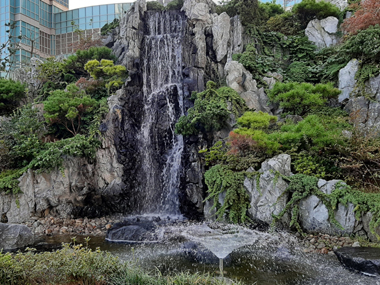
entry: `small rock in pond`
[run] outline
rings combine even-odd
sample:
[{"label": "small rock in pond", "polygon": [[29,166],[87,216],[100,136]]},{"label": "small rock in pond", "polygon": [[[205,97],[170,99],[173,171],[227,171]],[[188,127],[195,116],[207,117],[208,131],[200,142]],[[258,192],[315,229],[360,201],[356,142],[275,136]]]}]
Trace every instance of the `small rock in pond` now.
[{"label": "small rock in pond", "polygon": [[352,270],[360,272],[364,274],[376,276],[380,276],[380,248],[358,247],[344,247],[335,251],[335,253],[341,263],[348,268]]}]

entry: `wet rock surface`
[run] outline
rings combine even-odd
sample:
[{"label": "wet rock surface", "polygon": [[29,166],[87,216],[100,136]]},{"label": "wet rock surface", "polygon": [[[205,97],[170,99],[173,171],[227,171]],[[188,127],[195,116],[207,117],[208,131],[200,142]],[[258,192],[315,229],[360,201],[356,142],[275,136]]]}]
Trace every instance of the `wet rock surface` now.
[{"label": "wet rock surface", "polygon": [[26,225],[8,224],[0,223],[0,251],[2,249],[7,250],[14,249],[22,247],[33,244],[34,240],[34,236],[30,229]]},{"label": "wet rock surface", "polygon": [[362,273],[372,275],[380,275],[380,248],[374,248],[364,247],[360,248],[354,247],[344,247],[334,251],[336,255],[342,264],[348,268]]}]

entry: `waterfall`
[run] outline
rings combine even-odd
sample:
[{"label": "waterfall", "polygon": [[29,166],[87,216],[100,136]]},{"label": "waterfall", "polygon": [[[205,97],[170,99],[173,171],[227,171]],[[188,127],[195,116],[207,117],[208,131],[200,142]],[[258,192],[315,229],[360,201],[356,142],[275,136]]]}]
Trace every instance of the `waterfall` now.
[{"label": "waterfall", "polygon": [[182,154],[184,147],[183,137],[174,133],[175,124],[180,116],[184,114],[183,108],[182,43],[185,26],[185,19],[182,13],[175,11],[151,12],[146,12],[145,33],[143,43],[141,70],[143,81],[143,98],[144,104],[141,127],[137,136],[139,145],[141,169],[140,177],[141,181],[138,190],[139,200],[137,210],[137,214],[172,215],[180,215],[178,192],[180,185],[180,178]]}]

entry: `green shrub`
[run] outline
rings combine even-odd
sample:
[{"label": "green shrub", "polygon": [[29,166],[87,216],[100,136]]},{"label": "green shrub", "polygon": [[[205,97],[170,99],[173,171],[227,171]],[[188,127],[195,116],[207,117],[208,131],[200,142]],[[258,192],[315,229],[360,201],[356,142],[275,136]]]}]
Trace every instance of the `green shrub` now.
[{"label": "green shrub", "polygon": [[43,148],[35,157],[30,163],[27,167],[31,169],[37,170],[39,172],[48,172],[57,167],[61,167],[64,159],[66,156],[83,157],[91,159],[94,159],[97,150],[100,146],[100,142],[96,139],[92,137],[86,137],[82,135],[77,135],[73,137],[50,143],[46,143]]},{"label": "green shrub", "polygon": [[286,71],[287,79],[290,81],[297,82],[301,83],[306,81],[310,74],[309,73],[309,67],[307,63],[305,62],[300,61],[296,61],[292,63],[291,63]]},{"label": "green shrub", "polygon": [[324,178],[326,175],[326,171],[325,167],[322,162],[321,164],[321,159],[316,152],[312,152],[302,151],[293,155],[292,153],[292,160],[291,162],[294,169],[296,173],[308,175],[317,177],[318,178]]},{"label": "green shrub", "polygon": [[271,123],[275,123],[277,121],[277,117],[276,116],[272,116],[267,113],[261,112],[263,111],[255,112],[250,111],[246,112],[237,120],[239,127],[246,128],[251,128],[257,130],[264,130],[268,129],[268,128]]},{"label": "green shrub", "polygon": [[285,13],[283,7],[279,4],[272,3],[268,2],[265,3],[259,2],[259,10],[260,16],[262,21],[267,22],[269,18]]},{"label": "green shrub", "polygon": [[312,110],[322,106],[326,103],[328,98],[335,98],[342,92],[338,89],[334,88],[331,83],[325,84],[318,84],[314,85],[307,83],[298,83],[294,82],[284,83],[277,82],[274,87],[270,92],[268,96],[272,102],[279,103],[286,113],[296,115],[304,115]]},{"label": "green shrub", "polygon": [[80,91],[78,87],[73,84],[67,85],[67,91],[63,90],[54,90],[44,103],[44,117],[46,118],[46,122],[50,124],[58,124],[64,126],[66,130],[74,136],[79,133],[82,124],[82,119],[85,113],[90,112],[97,107],[97,101],[84,93],[84,91]]},{"label": "green shrub", "polygon": [[157,1],[150,1],[148,2],[147,3],[147,9],[148,11],[152,10],[157,11],[164,11],[165,9],[165,8],[162,4]]},{"label": "green shrub", "polygon": [[344,127],[350,126],[346,123],[341,126],[337,126],[335,121],[324,121],[319,117],[315,115],[310,115],[296,125],[292,123],[283,125],[280,131],[271,133],[269,136],[269,140],[275,141],[281,144],[281,148],[283,151],[292,149],[303,150],[312,150],[317,151],[323,148],[338,144],[336,143],[344,144],[345,140],[340,133]]},{"label": "green shrub", "polygon": [[264,113],[260,111],[261,112],[245,112],[242,117],[239,118],[238,121],[239,128],[234,130],[235,133],[240,135],[249,137],[256,142],[255,149],[258,150],[264,150],[269,154],[271,154],[279,149],[280,145],[275,141],[270,141],[268,135],[266,132],[269,126],[277,121],[277,117],[269,115],[268,113]]},{"label": "green shrub", "polygon": [[365,61],[369,61],[378,62],[380,59],[380,25],[375,25],[377,26],[372,26],[365,30],[360,31],[357,35],[349,37],[349,38],[344,44],[341,49],[341,52],[345,53],[351,57],[351,58],[355,58],[359,60]]},{"label": "green shrub", "polygon": [[64,73],[70,73],[74,75],[78,80],[81,76],[85,77],[89,75],[85,70],[84,65],[90,60],[96,60],[101,61],[102,59],[107,60],[111,60],[115,63],[117,59],[112,53],[112,49],[105,47],[91,47],[86,50],[78,50],[75,54],[71,55],[64,61],[63,66]]},{"label": "green shrub", "polygon": [[6,194],[17,194],[21,192],[20,188],[19,187],[19,180],[18,180],[25,171],[25,169],[15,169],[11,170],[6,170],[0,173],[0,192],[2,192]]},{"label": "green shrub", "polygon": [[107,60],[103,59],[99,62],[98,60],[91,60],[86,63],[84,69],[96,80],[102,78],[105,83],[105,86],[107,90],[107,95],[110,96],[112,91],[116,91],[116,90],[121,88],[125,81],[127,77],[127,71],[125,66],[121,65],[114,65],[114,62],[111,60]]},{"label": "green shrub", "polygon": [[18,107],[21,99],[26,96],[25,89],[25,85],[19,82],[11,80],[11,79],[0,78],[0,116],[9,114]]},{"label": "green shrub", "polygon": [[34,107],[30,104],[28,104],[14,112],[11,117],[0,124],[0,139],[8,150],[8,168],[22,168],[28,165],[28,164],[35,156],[41,148],[43,143],[40,141],[46,132],[42,116],[39,112],[38,108]]},{"label": "green shrub", "polygon": [[[190,108],[187,115],[180,118],[177,123],[175,129],[176,133],[184,135],[189,135],[198,134],[200,131],[206,133],[220,130],[224,127],[231,114],[237,115],[243,112],[247,108],[244,100],[240,97],[238,93],[231,88],[227,87],[222,87],[216,90],[216,85],[214,82],[208,81],[206,90],[202,92],[193,94],[192,98],[194,100],[194,107]],[[231,109],[228,108],[227,102],[231,103]]]},{"label": "green shrub", "polygon": [[179,10],[183,7],[184,1],[185,0],[174,0],[170,2],[169,2],[166,7],[166,10]]},{"label": "green shrub", "polygon": [[332,4],[324,1],[316,2],[316,0],[304,0],[298,4],[295,4],[292,9],[293,13],[300,19],[302,29],[306,28],[307,24],[312,20],[316,18],[320,20],[332,16],[338,18],[340,17],[340,12],[339,8]]},{"label": "green shrub", "polygon": [[280,149],[280,144],[275,140],[271,140],[269,135],[265,132],[261,130],[257,130],[245,128],[240,128],[233,131],[237,133],[237,134],[244,135],[251,137],[255,142],[257,142],[258,147],[259,147],[265,150],[265,152],[269,155],[271,155]]},{"label": "green shrub", "polygon": [[289,36],[296,35],[302,30],[301,28],[301,24],[298,19],[294,13],[288,11],[282,14],[276,15],[272,17],[267,21],[266,26],[270,31],[277,32],[284,34]]},{"label": "green shrub", "polygon": [[[119,26],[120,19],[116,18],[110,23],[106,23],[101,29],[101,35],[106,35],[112,30]],[[147,2],[150,3],[152,2]]]}]

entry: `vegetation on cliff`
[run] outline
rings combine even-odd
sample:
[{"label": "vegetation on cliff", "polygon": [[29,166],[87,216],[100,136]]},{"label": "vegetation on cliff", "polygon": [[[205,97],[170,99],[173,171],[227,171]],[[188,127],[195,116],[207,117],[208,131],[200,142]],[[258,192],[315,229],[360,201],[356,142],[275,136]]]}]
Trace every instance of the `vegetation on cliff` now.
[{"label": "vegetation on cliff", "polygon": [[[243,53],[233,55],[233,59],[239,61],[251,73],[260,87],[264,87],[272,104],[276,104],[282,109],[279,118],[250,109],[242,113],[228,138],[218,141],[208,148],[201,151],[209,168],[205,175],[209,195],[205,200],[212,199],[218,219],[225,218],[233,222],[245,222],[250,200],[243,186],[244,177],[250,175],[245,171],[251,167],[257,169],[264,160],[277,154],[286,153],[292,156],[292,172],[297,174],[291,182],[288,190],[293,196],[284,212],[291,209],[293,216],[292,225],[299,229],[297,221],[297,201],[317,192],[314,182],[319,178],[332,179],[341,179],[350,185],[344,191],[337,189],[336,196],[327,196],[317,193],[329,209],[331,223],[335,221],[332,215],[338,201],[344,203],[351,202],[357,206],[356,213],[363,212],[358,208],[377,213],[377,204],[368,201],[370,195],[375,202],[380,192],[378,163],[380,158],[378,148],[380,140],[376,134],[365,136],[356,122],[359,114],[346,112],[342,106],[334,105],[340,92],[337,88],[339,70],[346,66],[351,59],[355,58],[360,60],[359,70],[356,76],[360,87],[357,93],[373,100],[364,83],[380,73],[378,61],[380,28],[376,21],[378,13],[377,2],[370,0],[361,3],[357,1],[342,12],[333,4],[314,0],[304,0],[285,13],[279,5],[254,1],[224,1],[218,8],[219,13],[225,12],[232,16],[240,14],[247,36],[251,37],[252,42],[245,46]],[[330,16],[337,17],[342,24],[342,30],[346,33],[339,44],[329,48],[319,49],[304,36],[304,30],[310,20],[326,18]],[[262,78],[272,72],[283,75],[284,83],[277,82],[271,91]],[[191,134],[204,133],[208,134],[221,128],[203,128],[201,133],[199,127],[192,129]],[[192,125],[190,120],[184,119],[180,120],[182,130]],[[355,12],[353,17],[344,19],[347,10]],[[248,16],[244,15],[242,8],[247,9],[246,4],[251,9]],[[207,106],[212,102],[205,98],[201,105]],[[379,215],[376,214],[371,225],[377,224]],[[219,204],[221,195],[224,195],[224,205]],[[313,187],[307,187],[310,181],[314,181]],[[187,136],[191,133],[181,132]]]},{"label": "vegetation on cliff", "polygon": [[25,85],[6,79],[0,79],[0,93],[7,94],[0,98],[0,108],[7,117],[3,117],[0,124],[0,190],[9,193],[15,193],[19,191],[17,179],[28,169],[39,171],[49,171],[56,167],[61,167],[64,156],[74,156],[85,157],[91,160],[95,157],[96,150],[100,146],[99,125],[104,116],[108,112],[107,97],[120,88],[127,76],[125,67],[113,64],[117,60],[108,47],[93,47],[86,50],[80,50],[63,61],[57,61],[52,58],[38,66],[38,80],[39,84],[35,90],[26,90]]}]

